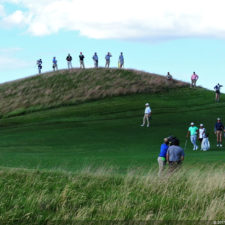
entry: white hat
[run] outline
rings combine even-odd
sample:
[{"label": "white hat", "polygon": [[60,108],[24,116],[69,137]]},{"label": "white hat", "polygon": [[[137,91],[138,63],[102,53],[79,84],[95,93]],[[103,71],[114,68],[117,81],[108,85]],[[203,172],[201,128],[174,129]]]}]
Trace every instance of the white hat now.
[{"label": "white hat", "polygon": [[219,118],[217,118],[217,120],[222,120]]},{"label": "white hat", "polygon": [[200,126],[205,126],[202,124],[200,124]]},{"label": "white hat", "polygon": [[144,104],[147,106],[149,106],[149,103]]},{"label": "white hat", "polygon": [[191,122],[191,125],[194,125],[194,122]]}]

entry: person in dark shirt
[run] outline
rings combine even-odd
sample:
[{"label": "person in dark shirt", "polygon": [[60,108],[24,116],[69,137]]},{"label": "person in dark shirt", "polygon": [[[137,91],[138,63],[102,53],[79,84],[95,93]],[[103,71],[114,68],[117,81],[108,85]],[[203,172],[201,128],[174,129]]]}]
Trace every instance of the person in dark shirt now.
[{"label": "person in dark shirt", "polygon": [[164,142],[161,146],[160,150],[160,154],[159,154],[158,158],[159,172],[158,174],[160,177],[165,167],[166,163],[166,156],[169,145],[168,147],[168,138],[164,138]]},{"label": "person in dark shirt", "polygon": [[217,147],[222,147],[222,135],[224,130],[224,126],[223,123],[222,123],[220,118],[217,118],[217,121],[215,125],[215,133],[217,137]]},{"label": "person in dark shirt", "polygon": [[66,58],[68,66],[68,69],[72,69],[72,57],[69,53],[67,57],[68,58]]},{"label": "person in dark shirt", "polygon": [[80,62],[80,68],[84,68],[83,69],[85,68],[84,63],[84,58],[85,58],[83,54],[82,53],[81,51],[79,56]]},{"label": "person in dark shirt", "polygon": [[216,95],[215,101],[218,102],[220,101],[220,88],[223,87],[223,86],[218,83],[214,88]]}]

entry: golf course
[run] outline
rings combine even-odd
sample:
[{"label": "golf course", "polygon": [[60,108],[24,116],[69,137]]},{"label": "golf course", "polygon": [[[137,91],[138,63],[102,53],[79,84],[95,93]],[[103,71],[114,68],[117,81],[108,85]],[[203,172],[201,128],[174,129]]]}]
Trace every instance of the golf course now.
[{"label": "golf course", "polygon": [[[190,88],[188,83],[175,80],[169,81],[163,76],[132,70],[106,69],[75,69],[71,71],[66,70],[34,76],[0,85],[0,194],[1,198],[0,207],[0,224],[111,224],[125,224],[124,221],[143,221],[147,222],[156,221],[160,224],[183,224],[179,220],[186,224],[195,224],[189,221],[211,221],[224,219],[225,211],[225,175],[224,171],[225,143],[223,148],[217,148],[214,127],[218,116],[225,124],[225,97],[222,93],[220,103],[214,103],[215,93],[202,87]],[[185,148],[185,158],[181,170],[174,174],[169,175],[165,170],[164,178],[160,179],[157,174],[158,170],[157,158],[164,138],[171,135],[176,136],[180,141],[180,146]],[[192,121],[198,126],[203,123],[209,135],[211,150],[204,152],[199,150],[194,151],[189,139],[185,147],[187,131]],[[141,127],[146,101],[150,104],[152,111],[152,117],[149,128]]]}]

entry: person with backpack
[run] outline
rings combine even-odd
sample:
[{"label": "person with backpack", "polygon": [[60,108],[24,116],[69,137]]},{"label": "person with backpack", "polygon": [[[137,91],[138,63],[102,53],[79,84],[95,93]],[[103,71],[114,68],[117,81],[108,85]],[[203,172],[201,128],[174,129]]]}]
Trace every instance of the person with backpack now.
[{"label": "person with backpack", "polygon": [[217,147],[222,147],[222,137],[224,129],[224,127],[223,123],[222,123],[220,118],[217,118],[217,122],[216,122],[214,130],[217,137]]},{"label": "person with backpack", "polygon": [[193,145],[193,151],[197,150],[198,148],[197,144],[196,144],[198,132],[198,127],[194,126],[194,125],[193,121],[190,125],[191,125],[188,130],[187,137],[187,139],[190,135],[190,140]]},{"label": "person with backpack", "polygon": [[193,74],[191,77],[191,83],[190,87],[196,87],[197,79],[198,81],[199,77],[194,71]]},{"label": "person with backpack", "polygon": [[39,74],[41,74],[42,66],[42,60],[40,58],[38,61],[37,59],[38,70]]},{"label": "person with backpack", "polygon": [[94,67],[97,68],[98,68],[98,56],[96,52],[95,52],[92,58],[94,62]]},{"label": "person with backpack", "polygon": [[140,126],[144,127],[145,125],[146,120],[147,122],[147,127],[149,127],[149,120],[151,117],[151,112],[152,114],[151,109],[148,102],[147,104],[146,102],[145,107],[145,108],[143,120],[143,124]]},{"label": "person with backpack", "polygon": [[120,69],[123,67],[124,67],[124,57],[122,51],[119,57],[118,65]]},{"label": "person with backpack", "polygon": [[158,158],[158,162],[159,168],[158,176],[160,177],[162,173],[165,168],[166,164],[166,159],[167,151],[169,147],[168,144],[169,144],[168,139],[169,138],[164,138],[163,143],[161,146],[160,151]]},{"label": "person with backpack", "polygon": [[110,52],[109,51],[105,57],[106,62],[105,67],[105,68],[109,68],[110,66],[110,59],[112,56]]},{"label": "person with backpack", "polygon": [[53,64],[53,71],[59,70],[58,69],[58,67],[56,57],[53,57],[53,62],[52,60]]},{"label": "person with backpack", "polygon": [[69,53],[68,56],[66,58],[68,66],[68,69],[72,69],[72,57]]},{"label": "person with backpack", "polygon": [[80,62],[80,68],[81,68],[85,69],[84,60],[85,57],[84,56],[81,51],[79,56]]},{"label": "person with backpack", "polygon": [[216,94],[215,101],[218,102],[220,101],[220,88],[223,87],[223,86],[218,83],[214,88]]}]

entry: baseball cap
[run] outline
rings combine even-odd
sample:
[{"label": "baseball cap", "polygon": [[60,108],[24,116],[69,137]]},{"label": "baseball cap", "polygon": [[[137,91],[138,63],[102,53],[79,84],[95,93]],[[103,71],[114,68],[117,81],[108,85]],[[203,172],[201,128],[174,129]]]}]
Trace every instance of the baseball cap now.
[{"label": "baseball cap", "polygon": [[191,122],[191,125],[194,125],[194,122]]},{"label": "baseball cap", "polygon": [[149,106],[149,103],[144,104],[147,106]]},{"label": "baseball cap", "polygon": [[200,124],[200,126],[205,126],[202,124]]},{"label": "baseball cap", "polygon": [[217,118],[217,120],[222,120],[219,118]]}]

